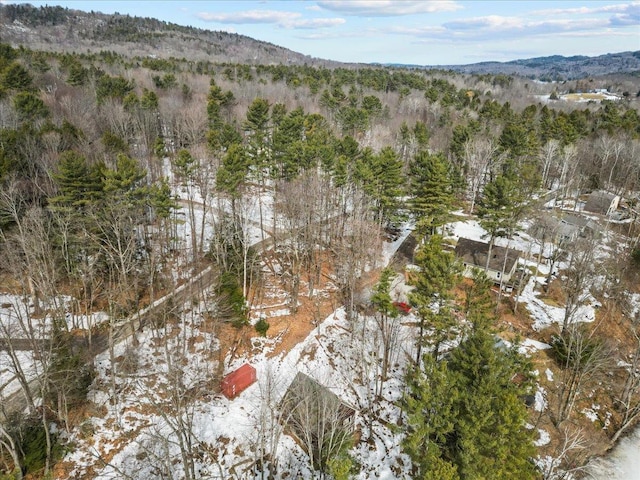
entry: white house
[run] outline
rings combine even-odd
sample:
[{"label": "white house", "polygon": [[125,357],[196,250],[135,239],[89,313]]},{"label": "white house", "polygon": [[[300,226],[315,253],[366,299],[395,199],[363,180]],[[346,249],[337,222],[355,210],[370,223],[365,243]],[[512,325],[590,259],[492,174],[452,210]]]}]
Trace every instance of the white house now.
[{"label": "white house", "polygon": [[465,268],[464,273],[465,276],[472,277],[474,268],[483,270],[487,267],[486,273],[488,277],[496,283],[510,283],[515,274],[520,252],[516,250],[494,245],[491,250],[491,257],[487,266],[487,256],[490,244],[460,237],[455,249],[456,256],[461,259]]}]

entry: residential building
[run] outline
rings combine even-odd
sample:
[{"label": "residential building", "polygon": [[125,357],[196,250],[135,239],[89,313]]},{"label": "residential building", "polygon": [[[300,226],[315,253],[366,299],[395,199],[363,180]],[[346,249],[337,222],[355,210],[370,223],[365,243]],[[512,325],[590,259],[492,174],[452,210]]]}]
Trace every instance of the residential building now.
[{"label": "residential building", "polygon": [[488,277],[496,283],[501,283],[506,284],[510,283],[515,274],[520,252],[516,250],[494,245],[491,250],[491,256],[487,266],[487,256],[489,252],[489,244],[484,242],[463,238],[459,238],[458,242],[455,249],[456,256],[461,259],[465,268],[464,275],[470,277],[473,275],[473,270],[478,268],[483,270],[487,268],[486,273]]}]

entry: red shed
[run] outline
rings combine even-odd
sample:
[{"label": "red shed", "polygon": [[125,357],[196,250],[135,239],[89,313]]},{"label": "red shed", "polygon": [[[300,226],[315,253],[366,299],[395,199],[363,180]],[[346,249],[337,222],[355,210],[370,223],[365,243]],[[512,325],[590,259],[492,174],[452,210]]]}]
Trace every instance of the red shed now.
[{"label": "red shed", "polygon": [[257,377],[255,368],[248,364],[244,364],[243,366],[225,376],[221,383],[221,388],[223,393],[227,398],[232,399],[234,398],[256,381]]},{"label": "red shed", "polygon": [[393,302],[393,306],[394,306],[402,313],[406,314],[410,313],[412,309],[410,305],[404,302]]}]

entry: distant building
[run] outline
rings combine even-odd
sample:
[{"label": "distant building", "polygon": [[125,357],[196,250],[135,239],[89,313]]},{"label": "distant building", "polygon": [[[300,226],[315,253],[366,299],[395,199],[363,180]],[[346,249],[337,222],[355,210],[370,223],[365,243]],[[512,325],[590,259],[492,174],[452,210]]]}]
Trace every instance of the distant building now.
[{"label": "distant building", "polygon": [[577,215],[570,213],[564,213],[559,221],[558,232],[558,237],[560,241],[573,241],[580,237],[591,237],[597,234],[599,230],[597,223],[590,219],[583,216]]},{"label": "distant building", "polygon": [[595,191],[590,194],[584,207],[584,211],[585,211],[606,216],[610,216],[618,207],[620,200],[620,196],[603,191]]},{"label": "distant building", "polygon": [[529,229],[529,233],[539,240],[546,242],[552,242],[559,245],[564,244],[570,244],[579,238],[588,238],[597,236],[600,231],[598,224],[593,220],[583,216],[572,213],[564,212],[560,212],[559,216],[555,216],[551,214],[541,215],[533,224]]},{"label": "distant building", "polygon": [[486,275],[496,283],[509,283],[515,275],[517,263],[520,256],[519,251],[494,245],[491,250],[491,257],[487,266],[487,256],[490,244],[465,238],[459,238],[455,251],[456,256],[461,259],[465,268],[464,273],[465,276],[471,277],[475,268],[483,270],[487,267]]}]

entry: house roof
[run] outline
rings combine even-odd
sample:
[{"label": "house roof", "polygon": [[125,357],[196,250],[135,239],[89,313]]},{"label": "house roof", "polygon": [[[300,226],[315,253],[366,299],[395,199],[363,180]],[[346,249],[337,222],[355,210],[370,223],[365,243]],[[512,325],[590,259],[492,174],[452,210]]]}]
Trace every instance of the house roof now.
[{"label": "house roof", "polygon": [[590,194],[584,207],[584,210],[590,212],[599,214],[606,215],[612,203],[617,196],[613,194],[607,192],[601,191],[595,191]]},{"label": "house roof", "polygon": [[[486,266],[489,244],[465,238],[459,238],[458,242],[455,249],[455,253],[464,263],[482,268]],[[510,272],[520,256],[518,251],[494,245],[491,250],[491,257],[488,268],[495,271],[501,271]]]},{"label": "house roof", "polygon": [[556,231],[560,238],[578,236],[581,232],[582,228],[574,224],[567,223],[560,221],[557,226]]},{"label": "house roof", "polygon": [[318,403],[322,398],[327,403],[341,410],[343,415],[350,416],[355,414],[355,409],[346,404],[334,393],[331,390],[319,383],[314,379],[300,372],[298,372],[287,390],[283,399],[283,404],[295,407],[301,403],[307,401]]},{"label": "house roof", "polygon": [[565,213],[561,218],[561,222],[568,225],[573,226],[580,228],[583,228],[587,226],[590,220],[585,217],[569,213]]},{"label": "house roof", "polygon": [[354,418],[356,413],[354,409],[342,402],[338,396],[312,378],[302,373],[298,372],[285,394],[280,407],[283,414],[281,418],[286,432],[294,438],[307,453],[313,450],[314,467],[318,468],[317,461],[335,449],[331,442],[341,442],[354,432],[355,426]]}]

